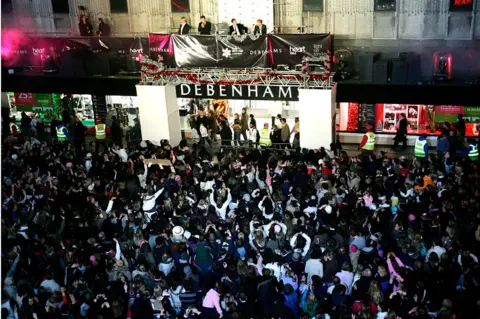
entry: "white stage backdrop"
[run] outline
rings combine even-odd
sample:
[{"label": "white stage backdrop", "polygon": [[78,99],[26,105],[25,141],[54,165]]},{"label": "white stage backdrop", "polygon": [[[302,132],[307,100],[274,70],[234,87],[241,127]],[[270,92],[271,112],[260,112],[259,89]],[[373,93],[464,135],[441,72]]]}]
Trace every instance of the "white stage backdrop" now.
[{"label": "white stage backdrop", "polygon": [[231,24],[231,19],[234,18],[240,23],[247,27],[249,33],[253,33],[253,29],[258,19],[261,19],[267,27],[267,32],[270,33],[273,29],[274,25],[273,10],[273,0],[245,0],[241,1],[225,0],[218,0],[218,23],[230,26]]},{"label": "white stage backdrop", "polygon": [[177,145],[181,140],[180,117],[177,103],[175,86],[154,86],[136,85],[138,101],[139,115],[143,140],[148,140],[154,144],[159,145],[161,139],[168,139],[171,145]]},{"label": "white stage backdrop", "polygon": [[299,107],[300,129],[300,145],[302,148],[315,149],[322,147],[329,149],[334,137],[333,128],[334,123],[333,118],[335,113],[334,106],[332,103],[332,90],[308,89],[299,89]]}]

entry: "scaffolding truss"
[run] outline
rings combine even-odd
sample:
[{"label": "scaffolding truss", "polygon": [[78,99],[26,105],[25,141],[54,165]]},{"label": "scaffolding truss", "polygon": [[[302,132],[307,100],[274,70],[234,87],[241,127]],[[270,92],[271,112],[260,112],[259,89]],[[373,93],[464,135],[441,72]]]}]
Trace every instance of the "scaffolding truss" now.
[{"label": "scaffolding truss", "polygon": [[165,69],[154,72],[142,72],[142,80],[140,84],[145,85],[168,85],[191,84],[213,84],[236,85],[254,85],[277,86],[291,86],[300,88],[321,89],[330,89],[334,86],[333,73],[326,75],[322,73],[314,73],[304,74],[300,71],[289,70],[284,71],[268,69],[243,69],[239,70],[231,69],[207,68],[197,68],[188,70],[182,69]]}]

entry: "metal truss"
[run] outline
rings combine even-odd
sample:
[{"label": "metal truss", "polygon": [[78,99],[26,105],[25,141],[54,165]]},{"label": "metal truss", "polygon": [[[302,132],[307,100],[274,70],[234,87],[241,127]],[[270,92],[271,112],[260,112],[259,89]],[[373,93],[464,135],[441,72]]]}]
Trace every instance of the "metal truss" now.
[{"label": "metal truss", "polygon": [[166,69],[152,73],[147,74],[142,72],[142,80],[141,84],[148,85],[168,85],[191,84],[208,84],[245,85],[285,86],[290,86],[302,88],[321,89],[331,89],[335,83],[333,80],[333,73],[327,78],[320,73],[311,73],[307,75],[299,71],[284,71],[260,68],[256,69],[242,69],[238,70],[232,69],[206,68],[196,68],[187,70],[171,69]]}]

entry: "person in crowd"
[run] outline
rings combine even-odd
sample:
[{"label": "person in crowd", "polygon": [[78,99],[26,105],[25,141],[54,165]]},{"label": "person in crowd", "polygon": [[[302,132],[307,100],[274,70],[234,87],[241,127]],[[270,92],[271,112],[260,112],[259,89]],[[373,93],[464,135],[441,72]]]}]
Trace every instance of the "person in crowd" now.
[{"label": "person in crowd", "polygon": [[[213,148],[203,145],[189,146],[184,139],[176,146],[163,139],[159,144],[144,140],[138,145],[118,145],[100,150],[96,147],[78,149],[69,143],[39,141],[33,132],[30,143],[10,137],[2,138],[2,315],[7,318],[244,318],[431,318],[432,312],[438,318],[477,318],[480,301],[480,269],[479,262],[480,234],[478,162],[468,153],[443,160],[431,154],[425,160],[389,157],[371,152],[367,156],[331,155],[325,149],[285,151],[269,148]],[[160,165],[148,159],[162,160]]]},{"label": "person in crowd", "polygon": [[272,146],[272,141],[270,137],[269,127],[268,123],[264,123],[264,125],[263,129],[259,132],[260,136],[259,144],[261,147],[262,148],[268,148]]},{"label": "person in crowd", "polygon": [[103,19],[99,17],[98,22],[99,22],[97,30],[97,35],[101,37],[109,37],[110,35],[110,28],[109,24],[105,23]]},{"label": "person in crowd", "polygon": [[396,134],[394,138],[394,144],[392,148],[392,150],[396,150],[396,149],[400,142],[402,143],[402,148],[406,150],[407,144],[407,127],[408,123],[406,117],[404,113],[401,113],[399,117],[400,117],[398,121],[395,126],[396,130]]},{"label": "person in crowd", "polygon": [[294,127],[292,128],[291,135],[294,135],[293,146],[294,149],[298,148],[300,145],[300,126],[299,119],[297,116],[295,119]]},{"label": "person in crowd", "polygon": [[367,152],[373,152],[375,148],[375,135],[373,132],[373,126],[371,125],[367,125],[366,128],[367,131],[363,137],[358,149]]},{"label": "person in crowd", "polygon": [[456,131],[459,133],[457,134],[464,137],[466,132],[466,124],[464,119],[463,118],[463,114],[458,114],[458,117],[456,127]]},{"label": "person in crowd", "polygon": [[257,129],[253,123],[251,123],[249,124],[248,137],[249,145],[254,147],[258,147],[257,146],[259,142],[260,136]]},{"label": "person in crowd", "polygon": [[257,127],[256,119],[255,118],[254,114],[250,114],[249,117],[250,117],[249,124],[253,124],[253,126]]},{"label": "person in crowd", "polygon": [[242,35],[247,33],[248,31],[248,30],[243,24],[237,23],[236,19],[232,19],[231,21],[232,25],[229,28],[229,35]]},{"label": "person in crowd", "polygon": [[118,145],[122,143],[123,137],[123,130],[119,121],[116,116],[113,116],[111,121],[110,130],[112,138],[112,142],[113,142]]},{"label": "person in crowd", "polygon": [[243,138],[243,139],[246,143],[248,140],[248,131],[250,126],[249,125],[249,116],[248,116],[246,107],[243,107],[242,110],[241,117],[240,122],[241,120],[241,134]]},{"label": "person in crowd", "polygon": [[93,28],[89,21],[88,20],[86,15],[81,15],[79,24],[78,24],[80,36],[93,36]]},{"label": "person in crowd", "polygon": [[260,19],[258,19],[254,29],[253,34],[257,36],[258,37],[262,36],[266,36],[267,34],[267,26],[262,23],[264,22]]},{"label": "person in crowd", "polygon": [[178,30],[178,34],[181,35],[188,35],[191,28],[191,27],[187,22],[187,21],[186,17],[181,17],[180,21],[180,25]]},{"label": "person in crowd", "polygon": [[202,35],[210,35],[212,27],[210,22],[207,21],[204,15],[203,14],[200,18],[200,22],[198,26],[198,32]]},{"label": "person in crowd", "polygon": [[234,145],[236,146],[238,146],[242,143],[240,142],[242,131],[242,123],[241,121],[238,113],[235,113],[234,116],[234,120],[232,125],[234,140]]},{"label": "person in crowd", "polygon": [[85,146],[85,136],[86,129],[79,117],[76,117],[75,122],[74,130],[73,133],[73,137],[75,149],[77,154],[81,154],[84,146]]},{"label": "person in crowd", "polygon": [[20,128],[23,136],[26,141],[29,141],[32,135],[32,128],[31,123],[32,121],[30,117],[24,112],[22,112],[21,115]]},{"label": "person in crowd", "polygon": [[281,121],[281,138],[282,148],[290,148],[290,135],[291,137],[290,129],[287,123],[285,118],[282,118]]},{"label": "person in crowd", "polygon": [[450,146],[448,138],[446,134],[442,133],[438,139],[437,140],[437,155],[442,159],[444,159],[446,154],[449,153],[450,153]]},{"label": "person in crowd", "polygon": [[414,153],[415,157],[420,158],[424,158],[428,157],[428,145],[427,138],[426,134],[421,134],[417,139],[415,143]]},{"label": "person in crowd", "polygon": [[232,131],[228,122],[228,119],[222,114],[221,116],[220,114],[219,127],[219,132],[221,140],[221,145],[224,146],[231,146],[232,136],[233,138]]},{"label": "person in crowd", "polygon": [[8,120],[11,122],[9,122],[10,132],[12,136],[16,138],[20,137],[20,136],[22,132],[21,127],[18,125],[16,123],[15,117],[11,117],[13,118]]},{"label": "person in crowd", "polygon": [[104,148],[106,148],[106,144],[107,136],[111,136],[111,132],[109,127],[103,123],[101,119],[96,119],[96,124],[86,131],[86,134],[95,134],[95,142],[97,146],[103,145]]}]

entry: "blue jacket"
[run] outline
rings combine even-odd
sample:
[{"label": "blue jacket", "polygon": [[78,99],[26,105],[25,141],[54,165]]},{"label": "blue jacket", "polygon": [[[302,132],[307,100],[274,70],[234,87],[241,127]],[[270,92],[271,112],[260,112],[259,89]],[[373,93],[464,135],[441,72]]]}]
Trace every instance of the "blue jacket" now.
[{"label": "blue jacket", "polygon": [[443,152],[448,152],[450,151],[450,147],[449,142],[447,138],[441,138],[443,139],[438,139],[437,144],[437,150]]}]

